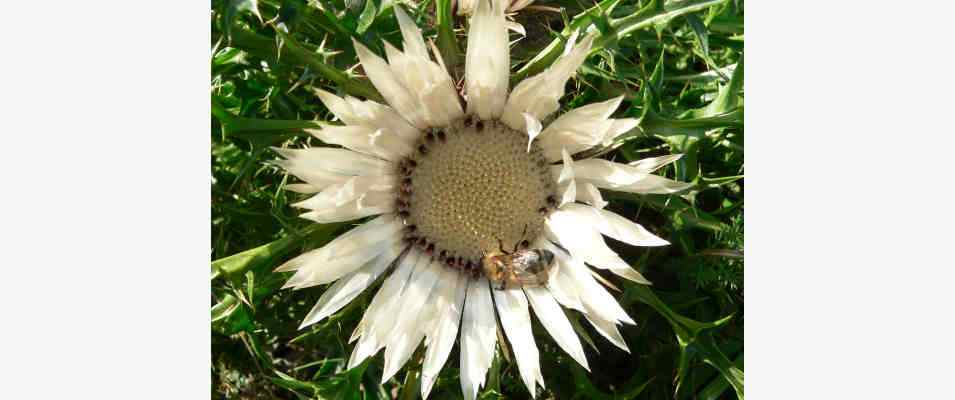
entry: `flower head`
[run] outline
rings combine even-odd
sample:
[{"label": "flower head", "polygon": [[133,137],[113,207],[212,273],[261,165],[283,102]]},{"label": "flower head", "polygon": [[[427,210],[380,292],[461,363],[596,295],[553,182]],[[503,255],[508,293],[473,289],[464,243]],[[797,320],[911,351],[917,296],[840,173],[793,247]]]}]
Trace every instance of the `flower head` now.
[{"label": "flower head", "polygon": [[[586,369],[584,350],[561,306],[581,313],[598,332],[620,348],[628,351],[617,325],[635,323],[594,277],[590,268],[604,269],[637,283],[650,283],[605,244],[602,234],[634,246],[660,246],[668,243],[632,221],[606,210],[599,189],[639,193],[674,193],[689,186],[651,173],[678,158],[671,156],[647,159],[628,165],[597,159],[572,160],[572,155],[609,143],[638,124],[637,120],[611,118],[622,97],[577,108],[544,125],[558,108],[566,83],[589,54],[594,37],[590,34],[574,44],[549,68],[509,89],[509,48],[503,7],[481,0],[471,19],[465,66],[464,98],[460,97],[437,52],[432,59],[416,25],[400,8],[394,7],[404,40],[403,51],[385,43],[387,61],[356,42],[355,47],[364,70],[388,104],[319,92],[319,97],[345,125],[329,125],[311,133],[323,142],[343,148],[276,149],[285,159],[277,163],[305,182],[288,186],[291,190],[315,195],[294,205],[310,210],[301,216],[323,224],[376,216],[328,244],[290,260],[277,271],[296,271],[285,286],[298,289],[332,283],[302,323],[308,326],[338,311],[384,275],[384,280],[350,339],[354,344],[349,369],[384,348],[384,382],[407,362],[418,345],[425,342],[421,391],[427,397],[460,332],[460,380],[466,399],[474,399],[494,356],[498,318],[515,357],[521,377],[532,395],[543,382],[528,306],[558,345]],[[542,283],[493,290],[481,262],[487,254],[533,248],[553,254],[553,268],[546,271]]]}]

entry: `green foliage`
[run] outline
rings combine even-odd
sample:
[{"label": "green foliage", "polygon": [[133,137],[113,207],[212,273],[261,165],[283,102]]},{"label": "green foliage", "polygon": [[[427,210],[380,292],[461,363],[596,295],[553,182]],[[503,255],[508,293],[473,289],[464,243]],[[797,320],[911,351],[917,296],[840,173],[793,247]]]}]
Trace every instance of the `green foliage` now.
[{"label": "green foliage", "polygon": [[[514,81],[545,69],[560,53],[572,31],[594,29],[599,33],[593,52],[567,90],[562,111],[623,94],[625,101],[615,115],[641,118],[641,125],[605,149],[588,154],[624,162],[681,152],[683,158],[658,173],[695,184],[689,191],[673,195],[638,195],[604,191],[611,210],[636,221],[672,244],[661,248],[634,248],[608,239],[609,245],[655,283],[649,288],[603,275],[622,291],[614,294],[638,324],[620,329],[632,352],[621,352],[593,330],[576,312],[567,312],[585,345],[592,372],[588,373],[560,350],[539,324],[534,326],[547,388],[542,398],[620,399],[645,398],[709,399],[743,397],[743,9],[740,0],[645,1],[605,0],[598,3],[541,0],[534,4],[562,8],[562,13],[526,9],[515,17],[529,33],[512,48]],[[303,197],[284,189],[290,178],[267,162],[276,158],[268,146],[322,145],[302,132],[334,119],[313,94],[314,88],[381,100],[373,85],[357,73],[353,39],[380,53],[382,40],[401,45],[391,0],[220,0],[212,2],[212,226],[211,317],[213,398],[417,398],[417,356],[408,364],[405,375],[381,383],[381,355],[352,370],[344,370],[352,346],[346,343],[376,288],[372,287],[338,313],[300,332],[297,328],[325,287],[297,291],[279,290],[288,275],[271,271],[290,257],[325,244],[361,221],[321,226],[299,219],[290,205]],[[435,44],[453,75],[462,78],[466,19],[455,16],[448,0],[402,5]],[[503,356],[495,359],[480,399],[527,398],[514,364]],[[431,398],[460,398],[456,347],[436,383]]]}]

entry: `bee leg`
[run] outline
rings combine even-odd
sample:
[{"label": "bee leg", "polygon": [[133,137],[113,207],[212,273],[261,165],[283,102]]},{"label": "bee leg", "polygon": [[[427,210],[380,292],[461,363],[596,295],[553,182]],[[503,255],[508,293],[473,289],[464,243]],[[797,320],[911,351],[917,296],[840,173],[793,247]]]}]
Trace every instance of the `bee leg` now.
[{"label": "bee leg", "polygon": [[499,238],[495,238],[498,240],[499,244],[499,250],[502,252],[500,253],[509,254],[503,248],[503,241]]},{"label": "bee leg", "polygon": [[494,274],[496,275],[492,277],[488,277],[490,280],[491,288],[497,290],[501,290],[502,288],[503,282],[498,274]]},{"label": "bee leg", "polygon": [[526,237],[527,229],[528,225],[525,223],[520,240],[518,240],[515,244],[513,252],[517,252],[518,248],[524,241],[525,235]]}]

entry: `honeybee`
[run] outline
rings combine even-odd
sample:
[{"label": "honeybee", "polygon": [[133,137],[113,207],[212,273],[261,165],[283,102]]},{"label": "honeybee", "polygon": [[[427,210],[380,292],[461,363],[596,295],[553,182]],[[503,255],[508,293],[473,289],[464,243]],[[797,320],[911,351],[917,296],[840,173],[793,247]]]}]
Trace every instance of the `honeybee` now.
[{"label": "honeybee", "polygon": [[536,287],[546,285],[549,275],[555,264],[554,255],[551,251],[544,249],[519,249],[515,246],[514,251],[508,252],[503,249],[503,245],[499,239],[500,247],[498,252],[491,252],[482,257],[482,268],[486,277],[490,280],[493,289],[503,290],[522,287]]}]

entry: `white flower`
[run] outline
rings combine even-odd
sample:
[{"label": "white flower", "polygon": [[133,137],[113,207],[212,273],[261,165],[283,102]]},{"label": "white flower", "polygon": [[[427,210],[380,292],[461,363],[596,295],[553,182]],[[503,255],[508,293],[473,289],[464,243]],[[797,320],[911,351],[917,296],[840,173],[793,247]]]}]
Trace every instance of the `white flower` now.
[{"label": "white flower", "polygon": [[[597,159],[571,160],[572,155],[607,143],[636,126],[638,120],[609,118],[621,101],[621,97],[572,110],[543,125],[557,109],[566,83],[589,53],[594,36],[585,36],[544,72],[528,78],[509,91],[509,50],[503,9],[482,0],[471,19],[465,69],[466,104],[460,98],[448,73],[429,54],[418,28],[399,7],[394,7],[404,40],[403,52],[386,43],[387,62],[358,43],[354,43],[365,72],[389,105],[318,91],[319,97],[346,126],[327,126],[311,133],[323,142],[343,148],[276,149],[285,159],[277,163],[305,182],[288,186],[290,190],[315,195],[295,205],[310,210],[301,216],[323,224],[376,216],[326,245],[290,260],[276,271],[296,271],[285,286],[297,289],[332,283],[300,326],[313,324],[340,310],[382,276],[386,276],[351,338],[355,346],[347,367],[351,368],[384,348],[385,362],[382,382],[391,378],[409,359],[419,343],[427,346],[422,365],[422,396],[427,397],[460,332],[460,379],[465,398],[474,400],[495,354],[497,317],[515,355],[521,377],[533,396],[537,385],[544,386],[528,305],[557,344],[582,366],[589,368],[581,344],[561,306],[580,312],[601,335],[629,352],[617,325],[635,323],[594,277],[590,267],[604,269],[635,282],[650,284],[605,244],[602,234],[635,246],[660,246],[668,243],[630,220],[606,210],[599,189],[638,193],[675,193],[690,186],[651,173],[679,157],[670,156],[647,159],[628,165]],[[502,246],[547,249],[555,255],[556,263],[546,286],[492,290],[480,267],[481,255]]]}]

